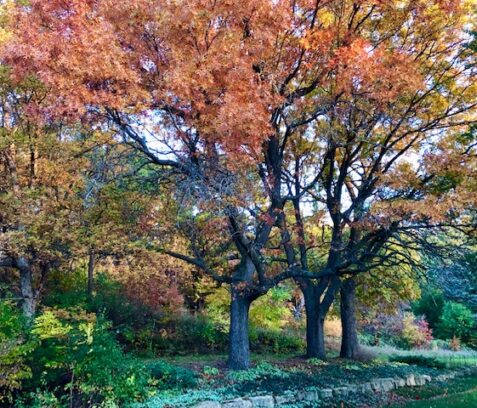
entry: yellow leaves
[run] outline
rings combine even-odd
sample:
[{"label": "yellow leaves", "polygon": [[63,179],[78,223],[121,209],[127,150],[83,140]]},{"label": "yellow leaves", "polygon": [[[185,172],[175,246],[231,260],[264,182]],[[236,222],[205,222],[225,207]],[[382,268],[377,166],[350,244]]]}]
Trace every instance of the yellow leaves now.
[{"label": "yellow leaves", "polygon": [[63,324],[55,315],[53,311],[46,311],[35,320],[35,325],[33,329],[32,328],[32,333],[38,336],[42,340],[54,338],[65,338],[71,330],[73,328],[69,325]]},{"label": "yellow leaves", "polygon": [[12,31],[8,28],[10,23],[10,17],[12,13],[15,3],[13,0],[8,0],[0,2],[0,48],[12,38]]},{"label": "yellow leaves", "polygon": [[332,25],[335,21],[335,16],[331,11],[326,9],[323,9],[318,12],[317,17],[319,21],[324,28],[327,28]]},{"label": "yellow leaves", "polygon": [[93,335],[95,326],[95,322],[88,322],[84,323],[80,323],[79,326],[79,330],[85,333],[86,337],[86,344],[91,345],[93,342]]}]

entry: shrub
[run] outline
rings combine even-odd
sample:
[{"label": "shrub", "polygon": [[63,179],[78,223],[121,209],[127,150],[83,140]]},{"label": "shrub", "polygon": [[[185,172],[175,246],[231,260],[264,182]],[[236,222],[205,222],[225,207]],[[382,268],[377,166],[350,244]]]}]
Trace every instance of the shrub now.
[{"label": "shrub", "polygon": [[461,347],[461,343],[458,337],[454,336],[453,338],[449,340],[449,348],[453,351],[460,351]]},{"label": "shrub", "polygon": [[363,329],[362,333],[367,337],[365,344],[373,346],[379,346],[387,344],[388,345],[402,347],[407,347],[407,343],[402,338],[402,334],[404,327],[404,313],[400,312],[392,315],[381,313],[377,313],[373,318],[363,322]]},{"label": "shrub", "polygon": [[214,377],[220,374],[220,371],[216,367],[204,366],[203,371],[203,375],[206,377]]},{"label": "shrub", "polygon": [[443,312],[445,301],[442,291],[438,290],[427,290],[422,293],[421,298],[413,304],[413,310],[414,314],[419,316],[421,315],[425,316],[426,320],[431,328],[436,329],[440,321],[441,316]]},{"label": "shrub", "polygon": [[292,313],[287,303],[291,296],[291,292],[289,288],[285,287],[277,287],[270,290],[266,295],[261,297],[252,303],[250,310],[250,323],[252,327],[258,327],[277,332],[284,328],[292,318]]},{"label": "shrub", "polygon": [[152,314],[148,308],[138,303],[134,303],[125,298],[123,285],[119,282],[111,278],[106,274],[100,273],[96,275],[95,288],[95,294],[88,304],[88,310],[98,314],[104,315],[106,319],[110,320],[115,328],[122,330],[130,327],[136,329],[144,327],[150,322]]},{"label": "shrub", "polygon": [[15,408],[61,408],[65,406],[65,405],[53,392],[49,391],[41,390],[36,390],[38,391],[28,393],[19,397],[15,404]]},{"label": "shrub", "polygon": [[272,352],[275,353],[290,353],[288,352],[298,353],[305,350],[305,342],[300,333],[296,331],[276,330],[270,330],[251,327],[250,332],[251,349],[255,352],[268,353]]},{"label": "shrub", "polygon": [[33,347],[32,343],[26,339],[27,333],[22,316],[12,303],[5,301],[0,301],[0,403],[11,402],[13,397],[13,392],[20,389],[23,381],[31,377],[31,370],[27,363],[27,358]]},{"label": "shrub", "polygon": [[[285,286],[280,286],[270,290],[266,295],[262,296],[252,303],[250,310],[250,327],[263,328],[277,331],[284,328],[292,319],[292,314],[288,305],[288,301],[292,296],[291,289]],[[207,296],[206,315],[214,322],[223,326],[228,326],[229,322],[230,294],[226,287],[222,287]]]},{"label": "shrub", "polygon": [[376,336],[369,333],[363,332],[362,333],[358,333],[359,344],[363,345],[364,346],[372,346],[376,345]]},{"label": "shrub", "polygon": [[170,328],[167,335],[163,337],[168,339],[169,347],[173,347],[173,351],[184,353],[199,352],[207,352],[225,349],[228,341],[228,336],[225,329],[222,325],[216,324],[205,316],[199,315],[195,316],[184,316],[170,323]]},{"label": "shrub", "polygon": [[405,313],[403,321],[402,339],[406,348],[416,348],[429,347],[433,338],[432,335],[432,331],[429,327],[427,321],[423,318],[417,318],[411,313]]},{"label": "shrub", "polygon": [[135,359],[124,354],[109,330],[110,324],[96,315],[77,308],[70,309],[46,309],[35,319],[31,332],[36,340],[37,344],[31,355],[32,378],[26,384],[29,389],[51,391],[63,402],[66,400],[73,405],[87,406],[105,404],[120,404],[140,399],[146,395],[150,378],[146,369]]},{"label": "shrub", "polygon": [[182,389],[196,387],[198,380],[197,375],[194,371],[181,367],[175,366],[163,361],[155,361],[148,364],[147,368],[155,379],[159,381],[159,388],[166,389]]},{"label": "shrub", "polygon": [[231,380],[235,382],[243,382],[256,381],[262,378],[288,378],[290,375],[290,373],[281,369],[270,364],[265,362],[259,364],[254,368],[245,371],[232,371],[228,373],[227,377]]},{"label": "shrub", "polygon": [[466,343],[472,339],[473,331],[475,327],[475,323],[472,311],[464,305],[456,302],[447,302],[444,306],[442,315],[437,328],[438,336],[444,339],[450,339],[454,337],[457,337]]}]

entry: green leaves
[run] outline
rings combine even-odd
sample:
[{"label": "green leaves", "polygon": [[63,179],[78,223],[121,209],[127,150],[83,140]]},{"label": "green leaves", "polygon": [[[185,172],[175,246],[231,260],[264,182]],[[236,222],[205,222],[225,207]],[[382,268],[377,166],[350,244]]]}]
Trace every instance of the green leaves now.
[{"label": "green leaves", "polygon": [[0,298],[0,403],[12,401],[13,392],[20,389],[23,381],[31,378],[32,374],[31,369],[27,363],[27,359],[35,344],[26,338],[25,326],[23,318],[18,310],[13,304]]},{"label": "green leaves", "polygon": [[440,337],[449,339],[455,336],[465,342],[470,340],[473,336],[476,325],[472,311],[464,305],[456,302],[447,302],[444,306],[441,318],[437,326],[437,331]]}]

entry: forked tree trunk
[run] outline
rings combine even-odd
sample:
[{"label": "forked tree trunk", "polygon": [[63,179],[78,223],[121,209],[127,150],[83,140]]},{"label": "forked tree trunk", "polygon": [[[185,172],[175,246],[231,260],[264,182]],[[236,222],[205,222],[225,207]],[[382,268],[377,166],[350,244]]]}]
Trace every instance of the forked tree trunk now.
[{"label": "forked tree trunk", "polygon": [[20,272],[20,288],[23,301],[22,305],[23,313],[27,320],[31,320],[36,312],[36,300],[33,287],[33,278],[32,273],[31,266],[28,260],[24,257],[19,257],[16,263]]},{"label": "forked tree trunk", "polygon": [[228,367],[234,370],[242,370],[250,368],[250,355],[249,332],[249,311],[251,303],[250,298],[242,297],[232,285],[231,294],[230,319],[230,323],[229,338],[230,342],[229,347]]},{"label": "forked tree trunk", "polygon": [[352,279],[348,279],[342,283],[340,294],[341,306],[340,306],[342,330],[342,336],[340,357],[350,359],[356,359],[359,352],[359,343],[357,331],[356,310],[356,282]]},{"label": "forked tree trunk", "polygon": [[304,290],[306,317],[306,334],[307,352],[306,354],[307,358],[314,358],[325,359],[326,355],[324,337],[324,313],[322,312],[319,304],[320,300],[312,287],[311,287]]}]

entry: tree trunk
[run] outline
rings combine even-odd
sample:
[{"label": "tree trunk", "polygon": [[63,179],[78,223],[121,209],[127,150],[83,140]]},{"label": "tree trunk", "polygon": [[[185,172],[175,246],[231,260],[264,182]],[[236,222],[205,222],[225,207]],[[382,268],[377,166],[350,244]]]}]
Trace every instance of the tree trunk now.
[{"label": "tree trunk", "polygon": [[342,283],[342,286],[340,291],[341,301],[340,311],[341,313],[342,335],[340,357],[349,359],[353,359],[357,358],[359,350],[359,343],[357,331],[356,310],[356,282],[352,279],[348,279]]},{"label": "tree trunk", "polygon": [[24,257],[19,257],[16,263],[20,272],[20,285],[21,293],[23,300],[22,308],[24,316],[29,320],[32,319],[36,311],[36,301],[33,288],[32,276],[32,272],[30,264],[28,260]]},{"label": "tree trunk", "polygon": [[229,347],[228,367],[234,370],[242,370],[250,368],[249,323],[249,310],[251,303],[250,299],[241,296],[232,285],[231,292],[230,321],[230,325],[229,338],[230,342]]},{"label": "tree trunk", "polygon": [[95,255],[93,251],[92,250],[89,252],[88,265],[87,288],[87,292],[89,298],[90,297],[91,298],[93,294],[94,280],[95,257]]},{"label": "tree trunk", "polygon": [[325,359],[326,355],[324,337],[324,315],[321,310],[319,296],[317,296],[312,288],[308,288],[304,290],[306,317],[306,328],[307,358],[314,358]]}]

